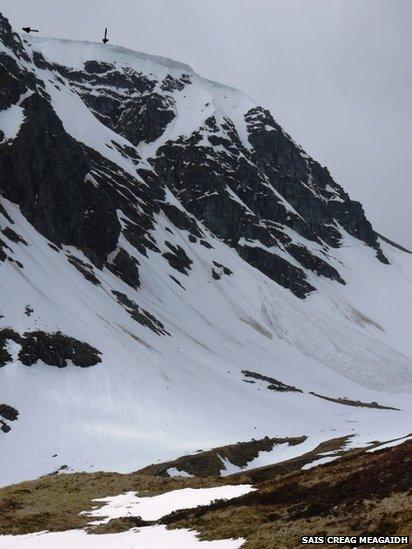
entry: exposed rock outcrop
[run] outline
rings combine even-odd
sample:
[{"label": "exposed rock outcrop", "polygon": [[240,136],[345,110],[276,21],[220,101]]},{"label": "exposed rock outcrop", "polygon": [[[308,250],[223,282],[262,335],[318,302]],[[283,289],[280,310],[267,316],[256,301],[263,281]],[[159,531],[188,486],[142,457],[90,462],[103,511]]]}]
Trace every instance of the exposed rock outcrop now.
[{"label": "exposed rock outcrop", "polygon": [[52,334],[40,331],[28,332],[21,335],[11,329],[0,330],[0,367],[12,361],[12,357],[7,347],[8,342],[13,342],[19,346],[18,359],[24,366],[32,366],[39,361],[41,361],[48,365],[63,368],[67,366],[69,360],[76,366],[84,368],[93,366],[101,362],[101,354],[97,349],[86,343],[58,332]]}]

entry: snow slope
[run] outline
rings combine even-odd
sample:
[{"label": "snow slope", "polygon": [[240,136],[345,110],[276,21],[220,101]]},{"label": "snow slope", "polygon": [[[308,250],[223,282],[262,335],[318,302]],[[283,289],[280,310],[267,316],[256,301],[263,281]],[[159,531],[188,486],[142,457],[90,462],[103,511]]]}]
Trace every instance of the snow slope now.
[{"label": "snow slope", "polygon": [[[67,466],[67,471],[135,470],[154,462],[173,459],[185,453],[254,438],[307,435],[304,452],[331,438],[352,434],[351,445],[406,436],[411,426],[412,352],[412,256],[382,241],[377,242],[390,264],[377,261],[375,249],[340,226],[341,244],[336,248],[309,239],[287,225],[281,230],[316,256],[326,253],[329,264],[346,280],[344,285],[302,266],[307,281],[317,289],[301,299],[242,258],[236,249],[209,229],[204,219],[188,213],[180,192],[166,188],[164,204],[171,204],[190,219],[194,219],[204,236],[189,240],[189,230],[173,222],[161,209],[153,210],[153,227],[146,230],[159,249],[138,250],[121,231],[116,248],[105,263],[97,267],[79,246],[62,243],[57,249],[29,220],[18,203],[1,195],[0,225],[3,230],[9,227],[25,242],[1,235],[13,260],[0,263],[0,329],[10,327],[20,334],[37,330],[49,333],[59,331],[93,346],[101,352],[101,363],[86,369],[71,364],[59,369],[39,361],[31,367],[20,364],[18,343],[7,342],[12,360],[0,368],[0,402],[14,407],[20,414],[7,433],[0,431],[0,481],[2,485],[40,476]],[[192,136],[213,115],[219,124],[229,118],[235,127],[246,163],[251,145],[245,115],[255,105],[238,91],[206,81],[181,64],[110,46],[29,37],[24,44],[27,58],[17,58],[22,71],[31,71],[43,84],[46,95],[64,130],[79,143],[110,161],[104,177],[128,174],[138,192],[151,188],[139,169],[153,170],[150,161],[166,143]],[[80,72],[89,60],[113,64],[121,74],[130,69],[155,80],[157,90],[168,74],[179,81],[185,73],[191,75],[191,85],[172,92],[174,117],[154,140],[134,144],[100,119],[79,90],[89,86],[32,59],[38,51],[49,64],[55,63]],[[139,262],[140,287],[134,289],[108,267],[120,248]],[[113,291],[121,292],[160,321],[169,335],[160,335],[131,317],[130,312],[116,300]],[[0,112],[0,125],[9,140],[15,138],[24,119],[19,106]],[[243,372],[247,370],[276,379],[301,391],[278,392],[268,389],[265,381],[246,382]],[[192,261],[187,274],[173,268],[165,256],[171,246],[180,246]],[[348,405],[321,399],[310,392],[336,399],[347,398],[399,409],[393,410]],[[100,283],[92,284],[66,257],[71,254],[92,269]],[[135,92],[103,82],[106,98],[112,93],[133,101]],[[34,536],[41,546],[67,543],[57,534]],[[282,245],[265,247],[294,265],[300,265]],[[215,264],[226,266],[233,273],[218,279],[211,275]],[[68,543],[81,545],[84,534],[72,532]],[[118,209],[118,217],[124,230],[130,217]],[[90,176],[97,190],[102,184],[94,178],[103,173],[101,167]],[[294,216],[294,207],[280,194],[283,207]],[[102,98],[100,87],[92,83],[90,93]],[[25,547],[23,537],[19,546],[2,541],[0,547]],[[136,206],[143,214],[146,206],[135,196]],[[238,547],[225,542],[213,542],[218,547]],[[226,146],[216,143],[213,148],[216,154]],[[132,158],[125,150],[133,150],[138,156]],[[167,535],[190,536],[179,531]],[[18,55],[6,48],[11,59]],[[152,533],[163,535],[159,526]],[[253,247],[252,238],[243,242]],[[256,240],[258,249],[266,245]]]}]

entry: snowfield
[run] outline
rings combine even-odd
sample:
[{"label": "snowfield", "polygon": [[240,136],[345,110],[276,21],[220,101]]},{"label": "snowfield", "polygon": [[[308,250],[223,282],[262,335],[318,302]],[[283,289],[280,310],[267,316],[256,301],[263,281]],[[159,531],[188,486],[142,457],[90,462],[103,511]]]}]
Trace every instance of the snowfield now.
[{"label": "snowfield", "polygon": [[[407,435],[411,417],[411,352],[407,329],[410,311],[405,307],[392,308],[394,290],[402,286],[405,304],[409,304],[412,285],[406,273],[411,272],[411,258],[400,251],[385,249],[393,263],[391,267],[375,264],[372,273],[367,268],[373,252],[348,237],[348,246],[339,251],[349,278],[355,266],[364,265],[366,281],[358,277],[343,288],[324,281],[323,295],[316,294],[302,302],[246,264],[221,242],[213,241],[213,258],[229,267],[235,274],[218,285],[210,279],[197,246],[192,245],[192,257],[196,257],[191,278],[174,273],[186,289],[180,289],[169,278],[163,257],[153,253],[141,267],[142,288],[133,297],[165,324],[172,337],[160,337],[133,321],[109,294],[109,287],[124,291],[124,284],[104,270],[102,288],[91,285],[29,225],[12,204],[6,206],[28,246],[14,245],[16,257],[26,265],[23,272],[5,263],[0,286],[9,323],[23,331],[32,329],[59,330],[92,344],[103,353],[103,363],[85,370],[72,366],[60,369],[41,364],[27,369],[16,361],[0,370],[2,400],[21,412],[10,433],[0,439],[3,446],[1,477],[2,485],[47,474],[66,464],[70,470],[117,470],[126,473],[154,462],[177,458],[184,453],[266,436],[309,436],[305,450],[331,438],[353,434],[352,445],[362,445],[374,440],[388,440]],[[302,389],[304,393],[278,393],[268,390],[263,383],[244,383],[242,370],[256,371]],[[396,411],[352,407],[328,402],[310,395],[309,391],[401,408]],[[29,318],[23,314],[26,303],[35,311]],[[31,460],[23,459],[29,449]]]}]

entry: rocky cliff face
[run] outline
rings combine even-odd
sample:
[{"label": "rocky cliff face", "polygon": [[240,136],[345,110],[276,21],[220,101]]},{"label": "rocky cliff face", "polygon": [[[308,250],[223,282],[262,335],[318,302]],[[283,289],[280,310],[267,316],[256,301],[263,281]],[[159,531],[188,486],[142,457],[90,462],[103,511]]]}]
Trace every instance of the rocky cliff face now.
[{"label": "rocky cliff face", "polygon": [[[379,261],[386,262],[374,232],[359,203],[353,202],[327,171],[303,152],[263,108],[253,107],[240,114],[242,121],[236,123],[216,105],[204,104],[205,113],[198,126],[169,139],[170,126],[176,125],[181,99],[196,92],[198,77],[183,70],[164,71],[163,79],[114,62],[86,60],[80,68],[45,59],[41,44],[27,44],[13,33],[4,17],[1,21],[1,55],[0,104],[3,110],[17,105],[23,112],[24,119],[14,140],[3,139],[0,156],[0,189],[2,196],[19,205],[23,213],[36,229],[56,245],[67,244],[81,249],[99,269],[107,262],[108,256],[117,249],[121,230],[119,215],[124,217],[123,235],[139,253],[158,249],[151,233],[155,216],[161,209],[177,228],[187,230],[191,239],[202,239],[204,227],[235,250],[246,261],[302,299],[316,287],[307,277],[308,270],[344,284],[342,276],[328,261],[329,250],[340,246],[343,229],[376,250]],[[66,87],[80,98],[97,120],[130,143],[121,147],[115,141],[111,144],[135,168],[133,173],[125,173],[101,155],[70,135],[57,115],[44,79],[53,75],[55,89]],[[133,286],[139,284],[135,261],[123,250],[111,267]],[[184,210],[166,201],[166,188],[179,201]],[[150,154],[143,159],[139,156],[139,145],[150,145]],[[189,260],[176,253],[177,264]]]}]

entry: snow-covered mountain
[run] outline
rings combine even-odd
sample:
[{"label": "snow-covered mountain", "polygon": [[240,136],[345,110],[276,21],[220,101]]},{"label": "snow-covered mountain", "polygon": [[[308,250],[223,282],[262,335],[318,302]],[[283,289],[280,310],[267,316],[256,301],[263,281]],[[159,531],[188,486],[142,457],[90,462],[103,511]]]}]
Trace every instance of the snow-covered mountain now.
[{"label": "snow-covered mountain", "polygon": [[342,188],[279,127],[270,113],[236,90],[201,78],[189,66],[114,46],[14,35],[6,18],[0,18],[0,483],[5,484],[46,474],[64,465],[70,470],[134,470],[157,461],[172,460],[185,453],[263,437],[308,437],[295,451],[308,451],[329,438],[352,435],[352,446],[404,436],[410,431],[412,374],[412,254],[376,234],[358,202],[353,202]]}]

